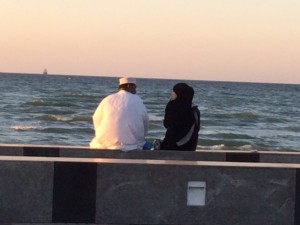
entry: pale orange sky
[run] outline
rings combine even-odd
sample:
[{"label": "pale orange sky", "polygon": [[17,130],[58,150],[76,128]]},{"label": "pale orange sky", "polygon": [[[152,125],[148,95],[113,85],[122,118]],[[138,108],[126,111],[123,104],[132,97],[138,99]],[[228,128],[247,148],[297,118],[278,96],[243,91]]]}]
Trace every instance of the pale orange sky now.
[{"label": "pale orange sky", "polygon": [[0,26],[1,30],[0,41],[0,72],[41,73],[46,67],[49,73],[57,74],[78,75],[118,76],[124,75],[140,77],[151,77],[205,80],[238,81],[289,83],[300,83],[300,0],[209,0],[58,0],[0,0]]}]

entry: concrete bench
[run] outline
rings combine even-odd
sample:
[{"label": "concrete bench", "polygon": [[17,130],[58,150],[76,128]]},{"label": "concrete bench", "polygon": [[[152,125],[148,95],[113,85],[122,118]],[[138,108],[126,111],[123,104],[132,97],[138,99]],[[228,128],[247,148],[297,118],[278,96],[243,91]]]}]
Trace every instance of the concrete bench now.
[{"label": "concrete bench", "polygon": [[128,159],[151,159],[174,160],[203,161],[217,161],[240,162],[256,162],[279,163],[300,163],[300,151],[281,152],[277,151],[248,151],[226,150],[202,150],[194,152],[174,151],[135,151],[125,152],[113,150],[95,150],[87,147],[65,146],[55,146],[33,145],[8,145],[2,144],[0,147],[0,155],[17,156],[31,156],[54,157],[67,157],[90,158],[105,158]]}]

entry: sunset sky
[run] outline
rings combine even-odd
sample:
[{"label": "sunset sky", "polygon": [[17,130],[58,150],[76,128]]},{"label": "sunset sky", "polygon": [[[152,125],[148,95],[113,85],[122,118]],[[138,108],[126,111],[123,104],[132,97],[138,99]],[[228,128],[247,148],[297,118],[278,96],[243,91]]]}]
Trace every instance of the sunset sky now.
[{"label": "sunset sky", "polygon": [[159,0],[0,0],[0,72],[35,73],[42,73],[45,67],[52,74],[110,76],[128,76],[158,78],[170,78],[205,80],[291,83],[300,84],[300,0]]}]

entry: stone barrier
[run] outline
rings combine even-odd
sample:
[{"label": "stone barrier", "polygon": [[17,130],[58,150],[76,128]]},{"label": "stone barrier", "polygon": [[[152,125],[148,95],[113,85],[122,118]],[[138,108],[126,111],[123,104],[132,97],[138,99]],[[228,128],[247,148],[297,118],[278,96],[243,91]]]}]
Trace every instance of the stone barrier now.
[{"label": "stone barrier", "polygon": [[108,224],[123,225],[136,224],[213,225],[300,225],[300,164],[259,163],[215,161],[197,161],[177,160],[89,158],[10,156],[0,156],[0,224],[6,225],[19,224]]},{"label": "stone barrier", "polygon": [[0,155],[17,156],[29,156],[52,157],[98,158],[134,159],[151,159],[174,160],[203,161],[216,161],[239,162],[255,162],[278,163],[300,163],[300,151],[287,151],[283,152],[279,151],[249,151],[227,150],[200,150],[195,152],[175,151],[149,151],[145,150],[141,151],[134,151],[126,152],[115,150],[99,150],[91,149],[87,147],[65,146],[25,145],[8,145],[2,144],[0,147]]}]

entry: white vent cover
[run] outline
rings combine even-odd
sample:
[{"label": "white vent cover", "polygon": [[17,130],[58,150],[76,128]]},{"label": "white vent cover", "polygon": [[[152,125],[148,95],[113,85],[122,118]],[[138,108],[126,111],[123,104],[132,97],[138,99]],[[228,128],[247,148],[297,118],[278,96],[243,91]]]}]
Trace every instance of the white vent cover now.
[{"label": "white vent cover", "polygon": [[190,181],[188,182],[187,193],[187,206],[204,206],[205,204],[206,186],[206,182],[202,181]]}]

